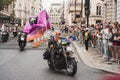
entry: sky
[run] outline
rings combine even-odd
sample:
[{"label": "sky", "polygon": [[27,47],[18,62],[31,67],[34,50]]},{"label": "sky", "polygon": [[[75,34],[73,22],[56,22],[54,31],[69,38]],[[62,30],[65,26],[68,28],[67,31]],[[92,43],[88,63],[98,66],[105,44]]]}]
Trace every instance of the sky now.
[{"label": "sky", "polygon": [[42,0],[43,5],[43,9],[49,10],[50,5],[53,3],[62,3],[64,1],[62,0]]}]

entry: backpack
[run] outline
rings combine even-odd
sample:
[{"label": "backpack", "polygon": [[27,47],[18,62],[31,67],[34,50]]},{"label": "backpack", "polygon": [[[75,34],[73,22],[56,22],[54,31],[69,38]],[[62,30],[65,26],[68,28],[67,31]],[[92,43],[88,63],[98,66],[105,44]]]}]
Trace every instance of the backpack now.
[{"label": "backpack", "polygon": [[[89,33],[91,32],[85,31],[83,34],[85,39],[87,40],[91,40],[92,38],[91,34]],[[87,35],[86,36],[86,34],[87,34]]]}]

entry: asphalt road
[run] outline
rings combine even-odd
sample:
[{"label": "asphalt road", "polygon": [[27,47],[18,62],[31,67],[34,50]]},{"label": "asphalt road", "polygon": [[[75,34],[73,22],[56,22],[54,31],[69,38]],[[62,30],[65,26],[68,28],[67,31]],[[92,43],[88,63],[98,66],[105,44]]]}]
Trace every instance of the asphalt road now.
[{"label": "asphalt road", "polygon": [[[91,68],[85,65],[77,55],[76,55],[78,62],[78,69],[77,74],[73,77],[71,77],[65,74],[65,72],[59,72],[50,70],[48,67],[46,60],[43,59],[43,53],[45,50],[45,44],[42,44],[39,48],[35,49],[30,46],[33,44],[29,43],[24,51],[20,51],[18,46],[17,45],[17,41],[18,40],[14,39],[6,43],[2,43],[0,46],[0,80],[99,80],[100,77],[104,75],[112,75],[109,73],[105,72]],[[76,51],[75,52],[76,54]]]}]

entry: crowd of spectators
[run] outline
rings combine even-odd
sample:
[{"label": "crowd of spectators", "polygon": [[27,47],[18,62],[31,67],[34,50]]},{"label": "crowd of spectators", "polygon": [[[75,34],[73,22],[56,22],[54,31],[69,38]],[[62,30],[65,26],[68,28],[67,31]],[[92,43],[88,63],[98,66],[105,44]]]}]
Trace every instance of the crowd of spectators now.
[{"label": "crowd of spectators", "polygon": [[102,53],[104,59],[107,59],[113,62],[118,63],[120,64],[120,24],[117,22],[110,22],[108,23],[106,22],[102,24],[97,24],[93,25],[95,24],[89,25],[87,28],[86,25],[78,26],[66,26],[61,28],[61,31],[65,31],[66,33],[70,33],[69,34],[72,38],[73,40],[77,40],[81,43],[79,44],[85,45],[85,47],[86,51],[90,51],[88,49],[88,47],[92,47],[98,50]]}]

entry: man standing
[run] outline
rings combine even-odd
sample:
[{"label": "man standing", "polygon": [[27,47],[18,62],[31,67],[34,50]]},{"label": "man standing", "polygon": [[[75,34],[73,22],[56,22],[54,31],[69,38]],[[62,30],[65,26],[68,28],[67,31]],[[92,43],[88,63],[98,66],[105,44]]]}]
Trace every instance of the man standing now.
[{"label": "man standing", "polygon": [[105,24],[103,27],[103,30],[101,31],[102,37],[103,46],[104,50],[103,58],[106,59],[108,58],[108,43],[107,45],[108,41],[108,33],[109,35],[108,31],[109,33],[108,28],[109,25]]},{"label": "man standing", "polygon": [[68,28],[69,27],[65,26],[65,33],[68,33]]},{"label": "man standing", "polygon": [[90,39],[90,37],[91,37],[89,32],[89,28],[86,28],[84,34],[85,46],[86,51],[88,51],[88,43]]}]

